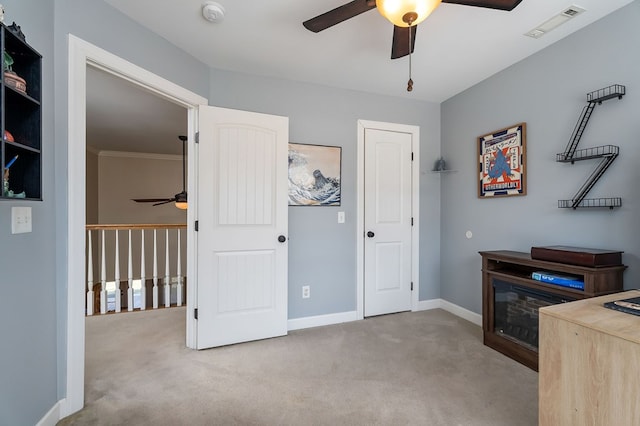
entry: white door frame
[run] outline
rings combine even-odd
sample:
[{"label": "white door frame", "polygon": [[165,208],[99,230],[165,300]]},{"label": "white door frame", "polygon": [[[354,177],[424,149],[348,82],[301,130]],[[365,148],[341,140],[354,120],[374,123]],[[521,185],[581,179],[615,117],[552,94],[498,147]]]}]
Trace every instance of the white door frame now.
[{"label": "white door frame", "polygon": [[[86,142],[86,67],[92,66],[135,84],[169,101],[185,107],[188,112],[188,136],[189,152],[195,152],[194,136],[197,128],[197,110],[199,105],[208,105],[208,100],[171,82],[70,34],[68,38],[69,55],[68,84],[67,220],[67,290],[66,345],[66,397],[60,403],[60,417],[65,417],[81,409],[84,404],[85,328],[84,313],[86,282],[85,270]],[[197,200],[190,198],[187,213],[187,276],[193,289],[197,284],[195,261],[195,233],[193,227]],[[195,321],[192,316],[187,315],[186,343],[188,347],[195,347]],[[195,289],[187,292],[187,312],[191,312],[195,305]],[[188,175],[196,178],[195,159],[191,154],[188,159]],[[188,179],[188,193],[196,194],[196,179]]]},{"label": "white door frame", "polygon": [[357,257],[356,275],[357,281],[357,319],[364,319],[364,212],[364,202],[365,192],[364,181],[365,157],[364,153],[365,141],[365,129],[372,129],[408,133],[412,135],[412,150],[413,154],[412,171],[412,215],[414,219],[411,234],[412,241],[411,246],[411,281],[413,282],[412,303],[411,311],[415,311],[418,307],[419,295],[419,221],[420,188],[419,184],[420,176],[420,139],[418,126],[381,122],[362,120],[358,120],[357,125],[357,221],[356,227]]}]

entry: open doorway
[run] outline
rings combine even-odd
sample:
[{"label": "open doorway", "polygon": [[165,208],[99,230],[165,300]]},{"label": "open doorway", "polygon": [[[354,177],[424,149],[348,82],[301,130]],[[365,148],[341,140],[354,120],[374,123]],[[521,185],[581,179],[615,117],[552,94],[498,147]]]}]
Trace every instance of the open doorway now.
[{"label": "open doorway", "polygon": [[[185,230],[187,210],[176,208],[176,202],[162,202],[186,189],[186,151],[187,109],[120,77],[87,64],[86,97],[86,203],[87,244],[91,241],[91,250],[87,253],[92,263],[88,275],[87,305],[88,314],[92,314],[183,305],[185,300],[186,242]],[[116,232],[119,236],[118,259],[118,272],[114,266]],[[117,271],[120,285],[115,285]],[[102,289],[102,279],[107,290]],[[128,279],[132,281],[130,291]]]},{"label": "open doorway", "polygon": [[[66,324],[67,336],[66,359],[66,397],[60,408],[62,418],[82,409],[84,402],[84,347],[85,339],[84,314],[86,279],[84,260],[86,243],[85,239],[86,177],[86,129],[87,67],[91,66],[134,84],[140,88],[181,106],[187,110],[187,132],[189,152],[194,152],[194,143],[197,126],[197,106],[208,104],[207,99],[180,87],[156,75],[84,41],[69,35],[69,115],[68,142],[67,257],[67,313]],[[194,277],[194,236],[193,221],[197,200],[192,199],[187,214],[187,276]],[[194,347],[195,321],[187,318],[186,343],[188,347]],[[188,175],[196,177],[194,156],[190,156],[187,167]],[[187,311],[194,306],[193,291],[187,293]],[[187,192],[194,194],[196,187],[195,178],[187,183]],[[198,284],[192,280],[193,288]]]}]

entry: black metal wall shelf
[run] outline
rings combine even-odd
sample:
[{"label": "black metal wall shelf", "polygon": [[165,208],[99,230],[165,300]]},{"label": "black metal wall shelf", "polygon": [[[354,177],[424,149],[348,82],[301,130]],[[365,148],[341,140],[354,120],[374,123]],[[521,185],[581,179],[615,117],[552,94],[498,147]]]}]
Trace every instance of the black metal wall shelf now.
[{"label": "black metal wall shelf", "polygon": [[558,200],[558,208],[608,208],[612,209],[615,207],[621,207],[621,198],[598,198],[596,199],[583,199],[576,207],[573,200]]},{"label": "black metal wall shelf", "polygon": [[594,147],[575,151],[572,157],[569,157],[567,153],[563,153],[557,154],[556,161],[559,162],[571,162],[572,164],[576,161],[615,156],[619,155],[619,147],[611,145],[606,145],[604,146]]},{"label": "black metal wall shelf", "polygon": [[[41,91],[42,59],[41,55],[25,42],[23,38],[11,28],[0,23],[0,50],[3,54],[0,60],[3,72],[0,78],[0,173],[3,181],[0,191],[0,200],[42,200],[42,133],[41,129],[42,117]],[[24,83],[24,87],[16,85],[15,80],[19,77]]]},{"label": "black metal wall shelf", "polygon": [[615,98],[622,99],[626,92],[625,86],[616,84],[588,93],[587,98],[588,104],[584,107],[564,152],[556,155],[556,162],[575,164],[575,161],[603,158],[584,184],[580,188],[571,200],[558,200],[558,208],[584,208],[603,207],[612,209],[621,206],[621,198],[611,197],[607,198],[585,199],[588,193],[611,165],[619,154],[619,146],[607,145],[577,150],[578,145],[596,105],[600,104],[606,100]]}]

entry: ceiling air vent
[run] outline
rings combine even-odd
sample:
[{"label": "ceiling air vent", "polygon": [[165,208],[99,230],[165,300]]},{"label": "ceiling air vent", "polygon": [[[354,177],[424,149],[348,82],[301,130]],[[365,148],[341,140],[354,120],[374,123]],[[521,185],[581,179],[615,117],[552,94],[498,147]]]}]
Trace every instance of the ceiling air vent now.
[{"label": "ceiling air vent", "polygon": [[534,38],[539,38],[561,25],[585,11],[583,8],[573,5],[566,8],[558,14],[550,18],[532,30],[523,35]]}]

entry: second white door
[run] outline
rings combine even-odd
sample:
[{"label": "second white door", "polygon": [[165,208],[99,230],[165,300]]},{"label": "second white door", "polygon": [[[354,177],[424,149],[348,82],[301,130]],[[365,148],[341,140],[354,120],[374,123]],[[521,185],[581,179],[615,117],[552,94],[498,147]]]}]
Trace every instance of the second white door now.
[{"label": "second white door", "polygon": [[364,197],[364,316],[373,316],[410,310],[412,305],[412,285],[411,281],[412,243],[412,133],[365,128],[364,137],[365,164]]}]

